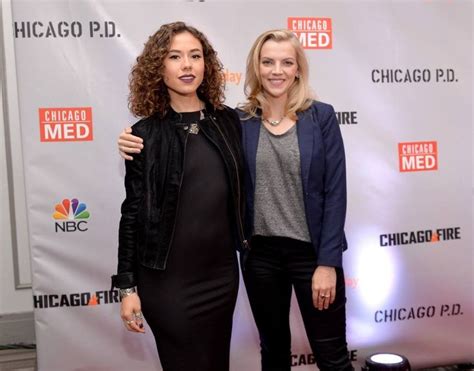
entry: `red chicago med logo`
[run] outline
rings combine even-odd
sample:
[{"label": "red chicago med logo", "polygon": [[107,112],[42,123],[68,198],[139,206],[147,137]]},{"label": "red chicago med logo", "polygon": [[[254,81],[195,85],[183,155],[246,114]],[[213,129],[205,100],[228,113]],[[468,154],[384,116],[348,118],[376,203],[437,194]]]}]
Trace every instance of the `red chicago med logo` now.
[{"label": "red chicago med logo", "polygon": [[40,134],[40,138],[41,142],[53,142],[76,141],[93,141],[92,108],[90,107],[74,107],[72,108],[39,108]]},{"label": "red chicago med logo", "polygon": [[299,17],[288,17],[288,30],[292,31],[298,38],[304,49],[332,49],[332,18]]},{"label": "red chicago med logo", "polygon": [[399,166],[400,172],[429,171],[438,170],[438,156],[437,141],[424,141],[422,142],[406,142],[398,144],[399,156]]}]

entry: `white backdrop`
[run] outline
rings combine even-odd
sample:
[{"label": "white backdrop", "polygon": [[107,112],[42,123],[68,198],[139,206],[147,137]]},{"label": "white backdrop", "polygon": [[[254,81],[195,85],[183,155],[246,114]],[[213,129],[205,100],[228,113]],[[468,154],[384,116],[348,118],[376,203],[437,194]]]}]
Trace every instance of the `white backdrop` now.
[{"label": "white backdrop", "polygon": [[[360,365],[368,354],[377,351],[391,351],[406,355],[415,367],[473,361],[473,276],[471,187],[469,173],[472,168],[472,1],[355,2],[216,2],[194,3],[143,1],[16,1],[12,3],[18,95],[31,251],[39,370],[160,370],[149,328],[146,337],[126,332],[120,320],[117,293],[110,290],[110,275],[115,272],[119,207],[124,197],[122,160],[117,156],[116,139],[123,126],[135,121],[127,111],[127,76],[146,39],[163,23],[182,19],[206,33],[223,60],[227,82],[227,104],[233,106],[242,101],[246,54],[257,35],[270,28],[290,28],[308,42],[312,85],[319,99],[334,105],[339,117],[347,154],[349,204],[346,229],[350,249],[345,253],[349,348],[355,365]],[[259,370],[258,339],[242,283],[234,319],[231,361],[231,370]],[[292,310],[294,369],[299,371],[315,369],[297,309]],[[303,22],[307,27],[293,29]]]}]

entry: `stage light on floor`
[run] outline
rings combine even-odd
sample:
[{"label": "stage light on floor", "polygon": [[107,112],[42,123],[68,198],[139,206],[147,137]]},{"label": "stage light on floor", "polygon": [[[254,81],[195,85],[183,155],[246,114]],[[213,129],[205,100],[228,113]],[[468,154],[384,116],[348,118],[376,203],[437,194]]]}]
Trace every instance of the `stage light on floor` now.
[{"label": "stage light on floor", "polygon": [[411,371],[411,368],[407,358],[403,356],[397,354],[389,353],[378,353],[370,356],[366,359],[365,366],[361,369],[364,371]]}]

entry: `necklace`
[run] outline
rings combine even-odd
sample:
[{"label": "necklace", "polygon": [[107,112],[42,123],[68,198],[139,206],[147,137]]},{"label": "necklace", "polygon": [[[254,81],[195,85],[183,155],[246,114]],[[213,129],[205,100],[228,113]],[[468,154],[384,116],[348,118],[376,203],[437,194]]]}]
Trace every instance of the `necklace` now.
[{"label": "necklace", "polygon": [[279,125],[283,120],[286,116],[281,117],[279,120],[269,120],[265,118],[263,118],[263,121],[274,127]]},{"label": "necklace", "polygon": [[[199,132],[200,128],[198,123],[196,122],[190,124],[188,132],[191,134],[197,135]],[[199,113],[200,113],[200,117],[199,120],[203,120],[205,117],[203,110],[200,110]]]}]

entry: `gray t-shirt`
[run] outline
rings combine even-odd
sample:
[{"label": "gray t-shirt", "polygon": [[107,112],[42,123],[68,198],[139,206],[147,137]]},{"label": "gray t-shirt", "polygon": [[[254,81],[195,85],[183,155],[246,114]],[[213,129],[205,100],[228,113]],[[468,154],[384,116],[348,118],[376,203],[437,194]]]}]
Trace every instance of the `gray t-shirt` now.
[{"label": "gray t-shirt", "polygon": [[305,215],[301,177],[300,155],[296,128],[296,124],[282,135],[276,135],[271,133],[261,124],[256,160],[255,212],[254,217],[254,233],[258,235],[286,237],[307,242],[311,242]]}]

